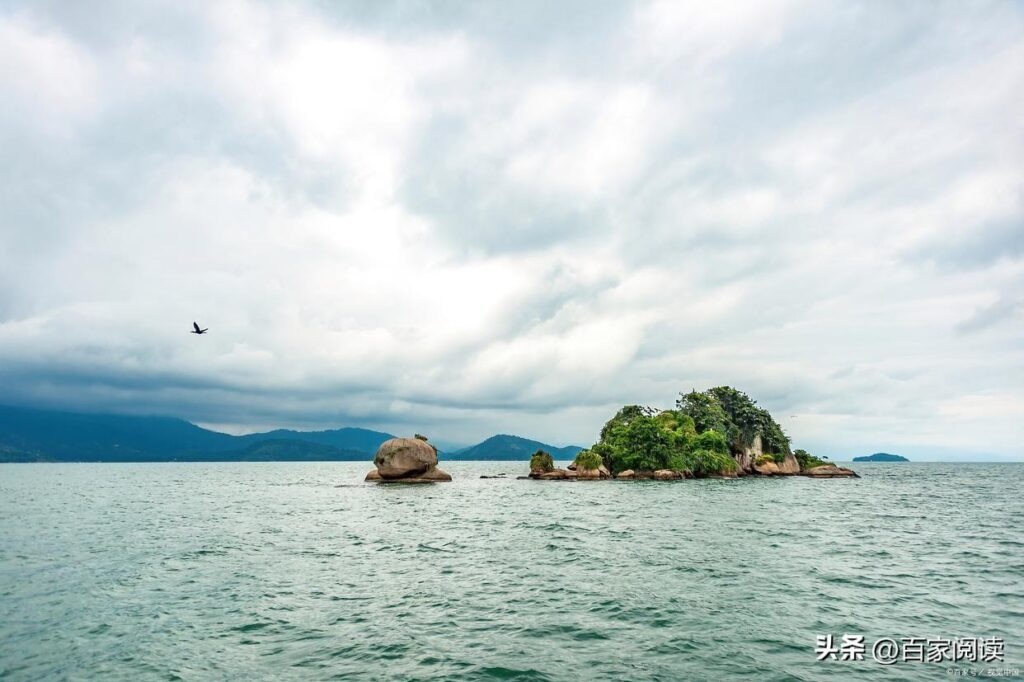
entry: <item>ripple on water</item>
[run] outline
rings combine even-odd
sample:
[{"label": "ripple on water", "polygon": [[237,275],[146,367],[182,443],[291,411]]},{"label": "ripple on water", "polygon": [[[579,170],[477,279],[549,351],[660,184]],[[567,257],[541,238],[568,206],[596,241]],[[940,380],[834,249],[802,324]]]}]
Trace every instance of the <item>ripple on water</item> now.
[{"label": "ripple on water", "polygon": [[[290,678],[482,680],[767,679],[874,678],[873,664],[842,668],[814,663],[815,634],[861,633],[870,636],[1007,636],[1007,667],[1020,667],[1024,604],[1021,576],[1024,465],[865,465],[859,481],[760,480],[548,485],[481,476],[515,472],[507,463],[447,463],[455,482],[414,488],[364,484],[366,463],[119,465],[0,465],[0,675],[16,679],[63,678],[159,679]],[[902,680],[944,677],[943,667],[901,666]]]}]

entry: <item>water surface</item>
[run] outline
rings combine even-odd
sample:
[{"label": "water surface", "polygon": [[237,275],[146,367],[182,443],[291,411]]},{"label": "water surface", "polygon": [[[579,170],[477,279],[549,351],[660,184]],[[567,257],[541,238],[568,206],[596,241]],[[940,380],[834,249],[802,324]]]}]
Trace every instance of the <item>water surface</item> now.
[{"label": "water surface", "polygon": [[[15,679],[506,679],[541,680],[664,679],[947,679],[946,664],[815,663],[815,635],[857,633],[867,638],[1004,636],[1007,668],[1024,668],[1024,464],[856,464],[861,480],[756,479],[665,482],[536,482],[515,480],[525,463],[444,463],[456,481],[428,486],[384,486],[361,483],[369,463],[91,464],[0,465],[0,676]],[[478,478],[505,471],[507,479]]]}]

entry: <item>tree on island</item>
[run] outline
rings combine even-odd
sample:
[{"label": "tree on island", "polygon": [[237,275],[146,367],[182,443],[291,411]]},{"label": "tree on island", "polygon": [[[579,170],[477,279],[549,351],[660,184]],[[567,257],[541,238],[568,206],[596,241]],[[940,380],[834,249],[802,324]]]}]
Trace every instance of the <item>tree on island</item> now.
[{"label": "tree on island", "polygon": [[757,436],[761,437],[764,452],[784,455],[789,452],[790,439],[766,409],[757,406],[756,402],[743,392],[727,386],[722,386],[709,389],[703,392],[692,391],[686,394],[681,393],[677,403],[677,409],[691,417],[699,431],[713,429],[725,435],[733,451],[739,452],[746,447],[750,447]]},{"label": "tree on island", "polygon": [[623,406],[601,429],[599,441],[577,456],[591,462],[595,454],[614,475],[627,470],[642,471],[673,470],[697,477],[734,474],[739,467],[736,457],[751,449],[759,437],[762,449],[758,464],[770,461],[782,463],[789,454],[795,457],[802,471],[826,463],[803,450],[790,451],[790,439],[768,411],[760,407],[746,394],[726,385],[699,392],[680,393],[675,410],[662,410],[636,405]]}]

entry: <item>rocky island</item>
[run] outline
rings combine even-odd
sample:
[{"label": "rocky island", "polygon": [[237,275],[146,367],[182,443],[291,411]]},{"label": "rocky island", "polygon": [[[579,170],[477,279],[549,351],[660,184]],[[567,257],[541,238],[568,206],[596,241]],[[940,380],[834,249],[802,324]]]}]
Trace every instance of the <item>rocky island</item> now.
[{"label": "rocky island", "polygon": [[579,453],[566,469],[555,468],[551,455],[540,450],[531,457],[529,478],[541,480],[624,480],[637,479],[676,480],[688,478],[731,478],[743,476],[806,476],[818,478],[859,477],[854,471],[822,460],[801,449],[791,450],[789,438],[770,414],[744,393],[727,385],[700,392],[680,393],[675,409],[661,410],[635,405],[625,406],[603,426],[597,443]]},{"label": "rocky island", "polygon": [[875,453],[868,456],[861,456],[852,458],[854,462],[907,462],[911,461],[902,456],[888,453]]},{"label": "rocky island", "polygon": [[414,438],[393,438],[384,442],[377,451],[374,458],[375,469],[367,474],[365,480],[386,483],[427,483],[451,481],[451,475],[437,468],[437,449],[429,443],[425,436],[417,434]]}]

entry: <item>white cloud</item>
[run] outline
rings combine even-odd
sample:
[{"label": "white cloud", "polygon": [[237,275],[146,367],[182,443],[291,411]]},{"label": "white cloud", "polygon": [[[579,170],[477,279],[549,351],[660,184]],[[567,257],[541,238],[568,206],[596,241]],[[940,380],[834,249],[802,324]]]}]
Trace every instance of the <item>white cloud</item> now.
[{"label": "white cloud", "polygon": [[779,42],[783,37],[785,25],[800,11],[802,3],[791,0],[752,1],[748,0],[729,0],[712,4],[692,1],[659,0],[640,5],[636,15],[635,27],[637,42],[654,57],[677,59],[688,58],[702,68],[737,51],[753,48],[762,48]]},{"label": "white cloud", "polygon": [[0,117],[5,136],[19,129],[41,130],[49,134],[70,135],[77,126],[96,113],[101,104],[97,93],[98,77],[91,55],[58,31],[34,25],[25,15],[0,16],[0,97],[5,103]]},{"label": "white cloud", "polygon": [[[626,22],[611,8],[589,17],[592,34],[555,30],[543,12],[514,29],[496,26],[486,13],[458,13],[427,24],[415,13],[329,15],[310,5],[155,6],[112,13],[102,25],[75,13],[36,7],[0,15],[0,86],[9,105],[0,120],[10,150],[0,183],[0,401],[169,413],[233,428],[357,424],[467,442],[503,430],[560,443],[586,443],[623,402],[671,406],[677,392],[719,383],[743,387],[779,416],[800,445],[828,453],[950,444],[970,452],[1019,456],[1024,385],[1019,295],[1024,279],[1023,127],[1010,113],[1024,105],[1020,9],[994,5],[980,10],[780,3],[640,3]],[[186,335],[193,318],[213,330],[200,340]],[[874,42],[862,39],[865,25],[879,27]]]}]

